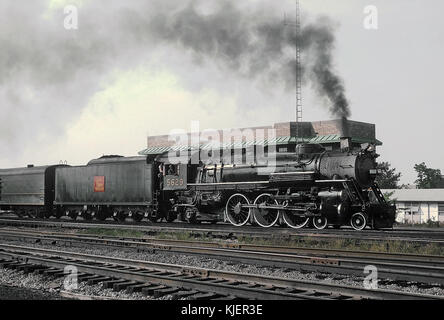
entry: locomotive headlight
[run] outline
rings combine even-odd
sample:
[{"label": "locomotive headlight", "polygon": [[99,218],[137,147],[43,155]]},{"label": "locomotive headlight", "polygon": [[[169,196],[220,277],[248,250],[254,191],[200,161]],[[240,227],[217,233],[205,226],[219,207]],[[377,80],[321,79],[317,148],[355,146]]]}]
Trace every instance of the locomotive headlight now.
[{"label": "locomotive headlight", "polygon": [[380,171],[382,170],[374,169],[370,169],[369,171],[370,175],[376,175],[381,173]]}]

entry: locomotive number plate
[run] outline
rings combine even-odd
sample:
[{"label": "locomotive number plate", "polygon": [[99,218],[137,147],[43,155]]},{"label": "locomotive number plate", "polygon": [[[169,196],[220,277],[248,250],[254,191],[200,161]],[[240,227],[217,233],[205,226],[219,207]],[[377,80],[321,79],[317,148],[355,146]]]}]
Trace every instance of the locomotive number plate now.
[{"label": "locomotive number plate", "polygon": [[169,187],[184,186],[184,179],[180,178],[166,178],[166,186]]}]

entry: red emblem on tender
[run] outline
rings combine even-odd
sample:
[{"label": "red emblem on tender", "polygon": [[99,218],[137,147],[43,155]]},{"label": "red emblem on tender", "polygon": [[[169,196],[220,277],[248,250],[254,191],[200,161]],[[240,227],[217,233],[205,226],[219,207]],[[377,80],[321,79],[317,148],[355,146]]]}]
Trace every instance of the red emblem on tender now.
[{"label": "red emblem on tender", "polygon": [[94,179],[94,192],[105,192],[105,177],[103,176],[95,176]]}]

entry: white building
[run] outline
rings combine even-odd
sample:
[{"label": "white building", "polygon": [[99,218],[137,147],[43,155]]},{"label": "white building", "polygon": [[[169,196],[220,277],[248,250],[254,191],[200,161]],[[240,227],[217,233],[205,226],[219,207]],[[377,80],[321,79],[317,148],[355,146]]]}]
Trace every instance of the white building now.
[{"label": "white building", "polygon": [[381,191],[385,194],[393,192],[393,194],[389,198],[395,201],[397,208],[397,214],[396,221],[400,223],[424,223],[429,220],[434,221],[438,221],[444,223],[444,189],[385,189]]}]

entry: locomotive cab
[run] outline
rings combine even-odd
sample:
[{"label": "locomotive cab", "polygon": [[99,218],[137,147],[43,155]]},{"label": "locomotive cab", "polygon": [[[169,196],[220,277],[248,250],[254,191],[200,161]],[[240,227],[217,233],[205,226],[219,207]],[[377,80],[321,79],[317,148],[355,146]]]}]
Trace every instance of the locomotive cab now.
[{"label": "locomotive cab", "polygon": [[192,153],[184,152],[185,154],[175,156],[171,156],[168,152],[158,156],[155,160],[158,170],[158,177],[161,191],[180,191],[187,190],[189,183],[193,183],[197,174],[199,160],[198,159],[199,153],[191,152]]}]

